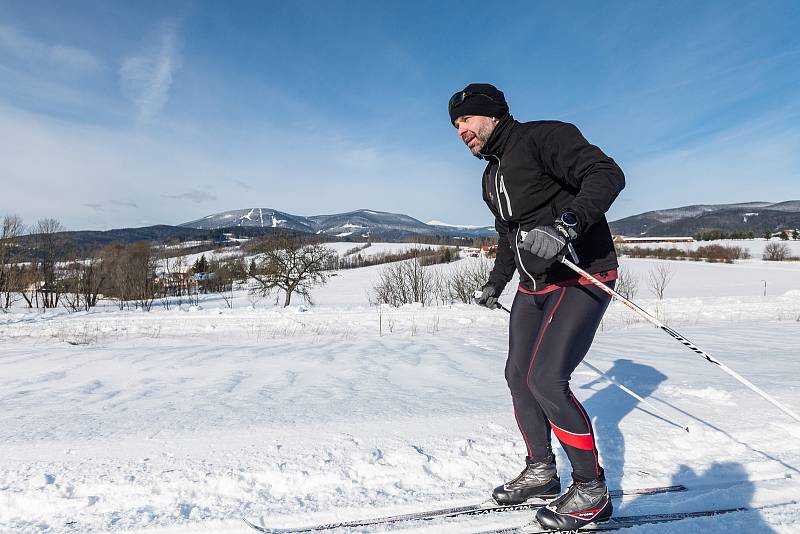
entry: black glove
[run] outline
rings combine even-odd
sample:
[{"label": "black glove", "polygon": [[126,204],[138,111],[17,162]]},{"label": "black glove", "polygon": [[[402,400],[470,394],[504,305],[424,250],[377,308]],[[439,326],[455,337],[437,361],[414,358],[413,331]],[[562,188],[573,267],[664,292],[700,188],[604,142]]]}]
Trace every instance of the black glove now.
[{"label": "black glove", "polygon": [[476,304],[492,309],[498,308],[498,301],[499,295],[496,287],[490,284],[485,284],[482,289],[475,292],[473,301]]}]

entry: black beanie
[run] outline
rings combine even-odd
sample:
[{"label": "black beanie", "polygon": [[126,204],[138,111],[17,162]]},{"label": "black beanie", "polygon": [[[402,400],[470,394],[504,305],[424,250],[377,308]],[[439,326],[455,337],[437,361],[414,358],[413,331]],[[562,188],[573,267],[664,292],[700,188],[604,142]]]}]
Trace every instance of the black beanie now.
[{"label": "black beanie", "polygon": [[448,105],[451,123],[455,124],[455,120],[460,116],[472,115],[476,115],[500,118],[509,111],[503,92],[499,90],[491,84],[474,84],[467,85],[462,91],[457,92],[452,96]]}]

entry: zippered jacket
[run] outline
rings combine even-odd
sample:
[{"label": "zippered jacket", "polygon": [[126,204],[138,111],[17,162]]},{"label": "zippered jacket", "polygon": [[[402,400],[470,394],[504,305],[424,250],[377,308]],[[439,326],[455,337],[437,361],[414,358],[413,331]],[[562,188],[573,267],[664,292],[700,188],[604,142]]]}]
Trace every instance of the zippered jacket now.
[{"label": "zippered jacket", "polygon": [[529,291],[536,291],[544,286],[575,278],[577,274],[555,258],[548,260],[535,256],[520,247],[520,233],[542,225],[552,225],[563,212],[572,211],[578,217],[577,236],[573,243],[579,258],[579,266],[593,274],[615,269],[618,265],[611,234],[604,215],[625,185],[624,174],[618,165],[597,147],[589,143],[574,125],[557,121],[536,121],[520,123],[507,113],[501,119],[478,157],[488,161],[483,177],[483,198],[495,217],[495,227],[499,235],[496,260],[488,282],[498,288],[498,295],[513,276],[515,268],[519,273],[521,287]]}]

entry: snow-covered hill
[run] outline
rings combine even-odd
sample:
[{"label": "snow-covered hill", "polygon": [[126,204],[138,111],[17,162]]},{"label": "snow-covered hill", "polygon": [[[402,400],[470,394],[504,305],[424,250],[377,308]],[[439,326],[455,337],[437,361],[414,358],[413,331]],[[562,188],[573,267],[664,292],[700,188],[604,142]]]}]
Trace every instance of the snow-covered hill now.
[{"label": "snow-covered hill", "polygon": [[483,236],[497,236],[493,227],[475,227],[425,223],[406,215],[362,209],[340,214],[301,216],[293,215],[267,208],[248,208],[250,209],[228,211],[210,215],[198,220],[181,224],[181,226],[193,228],[214,229],[237,227],[271,227],[323,234],[339,237],[368,237],[380,239],[391,239],[410,235],[429,236],[439,235],[468,237]]},{"label": "snow-covered hill", "polygon": [[651,211],[610,222],[612,233],[632,236],[657,236],[694,235],[701,232],[715,231],[730,232],[752,232],[756,235],[763,235],[765,230],[790,230],[800,227],[800,201],[794,200],[776,203],[768,202],[752,202],[736,204],[716,204],[694,205],[675,208]]},{"label": "snow-covered hill", "polygon": [[292,215],[267,208],[250,208],[223,212],[206,216],[201,219],[181,224],[180,226],[202,229],[214,229],[236,227],[263,227],[282,228],[310,232],[315,230],[313,223],[304,217]]}]

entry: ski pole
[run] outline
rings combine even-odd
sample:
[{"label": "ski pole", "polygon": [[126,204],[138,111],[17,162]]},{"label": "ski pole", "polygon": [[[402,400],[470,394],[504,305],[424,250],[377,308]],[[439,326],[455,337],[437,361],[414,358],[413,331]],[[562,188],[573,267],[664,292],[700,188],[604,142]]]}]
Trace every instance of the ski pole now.
[{"label": "ski pole", "polygon": [[[648,401],[633,391],[609,376],[605,373],[588,362],[584,360],[580,362],[586,366],[594,372],[601,376],[630,396],[646,405],[654,412],[663,419],[671,424],[689,432],[689,428],[688,425],[681,425],[673,420],[666,414],[652,403]],[[510,314],[510,310],[498,302],[496,306]]]},{"label": "ski pole", "polygon": [[735,371],[720,361],[699,348],[676,331],[666,325],[634,303],[607,286],[564,256],[560,261],[588,281],[619,301],[638,314],[702,357],[709,362],[715,365],[782,411],[799,423],[800,417],[789,408],[785,406]]}]

